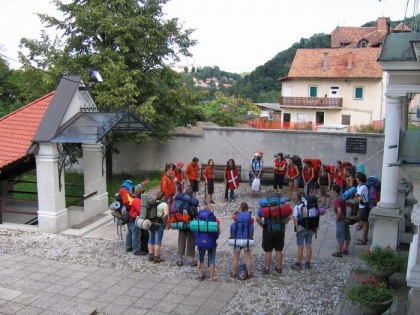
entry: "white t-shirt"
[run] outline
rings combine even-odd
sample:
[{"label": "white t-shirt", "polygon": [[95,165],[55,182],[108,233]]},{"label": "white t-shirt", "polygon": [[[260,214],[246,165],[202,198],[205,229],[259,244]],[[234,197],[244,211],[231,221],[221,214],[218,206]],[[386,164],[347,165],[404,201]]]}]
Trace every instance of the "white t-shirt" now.
[{"label": "white t-shirt", "polygon": [[365,208],[365,205],[361,203],[367,203],[369,202],[368,195],[369,194],[368,187],[365,185],[367,184],[359,184],[357,188],[357,195],[359,195],[362,199],[362,200],[359,205],[359,208]]}]

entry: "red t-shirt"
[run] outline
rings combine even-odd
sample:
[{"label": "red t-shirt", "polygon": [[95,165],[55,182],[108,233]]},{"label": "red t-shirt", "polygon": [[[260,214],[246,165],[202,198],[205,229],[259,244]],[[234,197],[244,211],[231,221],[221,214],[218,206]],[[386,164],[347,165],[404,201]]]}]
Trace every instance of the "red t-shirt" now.
[{"label": "red t-shirt", "polygon": [[[274,162],[276,168],[279,167],[277,168],[282,168],[286,165],[286,161],[283,159],[284,160],[275,159]],[[286,172],[286,168],[284,168],[284,170],[280,171],[282,170],[275,170],[275,174],[285,174]]]}]

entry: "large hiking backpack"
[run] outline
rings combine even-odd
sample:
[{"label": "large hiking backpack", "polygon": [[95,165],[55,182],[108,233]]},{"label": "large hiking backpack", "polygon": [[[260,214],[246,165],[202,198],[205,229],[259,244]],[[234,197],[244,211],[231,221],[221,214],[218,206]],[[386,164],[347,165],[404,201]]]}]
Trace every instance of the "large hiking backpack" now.
[{"label": "large hiking backpack", "polygon": [[[207,232],[204,228],[199,231],[192,231],[195,237],[195,241],[198,248],[203,249],[210,250],[214,248],[217,244],[216,240],[218,239],[219,235],[218,231],[214,232]],[[207,228],[211,222],[216,223],[216,218],[213,212],[209,210],[205,209],[199,211],[196,220],[198,223],[203,222],[203,226],[207,225]],[[200,227],[200,224],[196,225]]]},{"label": "large hiking backpack", "polygon": [[163,222],[162,219],[164,213],[159,213],[158,209],[158,205],[163,201],[157,200],[153,200],[147,203],[147,210],[146,219],[148,219],[153,223],[161,223]]},{"label": "large hiking backpack", "polygon": [[317,180],[321,171],[321,167],[322,161],[320,159],[312,158],[305,158],[303,161],[303,163],[307,163],[305,162],[310,161],[312,166],[314,169],[314,179]]},{"label": "large hiking backpack", "polygon": [[195,198],[180,192],[176,194],[174,200],[177,202],[173,205],[171,205],[171,214],[175,214],[178,213],[183,214],[183,211],[186,210],[190,220],[194,219],[197,216],[199,203],[198,199]]},{"label": "large hiking backpack", "polygon": [[[254,242],[250,243],[250,240],[253,240],[254,226],[251,222],[252,212],[239,212],[236,216],[236,220],[231,224],[230,233],[230,239],[235,241],[228,243],[230,244],[232,243],[234,247],[248,247],[253,246]],[[243,239],[245,241],[239,241]]]},{"label": "large hiking backpack", "polygon": [[369,191],[368,198],[369,196],[369,204],[371,209],[376,206],[380,199],[381,183],[377,177],[375,176],[369,176],[367,179],[366,183],[368,187]]},{"label": "large hiking backpack", "polygon": [[358,212],[359,208],[358,207],[358,203],[356,203],[352,200],[345,200],[345,207],[346,205],[345,214],[345,220],[349,225],[353,225],[358,222],[359,222]]},{"label": "large hiking backpack", "polygon": [[299,204],[298,223],[306,229],[315,231],[319,228],[320,212],[318,205],[317,198],[312,195],[304,196]]},{"label": "large hiking backpack", "polygon": [[302,173],[303,165],[302,160],[299,156],[295,155],[294,154],[291,158],[297,166],[299,171],[299,178],[298,176],[299,182],[299,187],[301,187],[301,189],[304,185],[302,175],[301,177]]}]

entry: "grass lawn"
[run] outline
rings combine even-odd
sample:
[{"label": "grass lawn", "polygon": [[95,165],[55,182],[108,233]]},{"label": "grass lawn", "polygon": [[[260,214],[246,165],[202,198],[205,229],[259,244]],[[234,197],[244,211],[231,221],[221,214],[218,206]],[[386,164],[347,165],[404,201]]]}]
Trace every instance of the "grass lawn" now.
[{"label": "grass lawn", "polygon": [[[150,180],[149,189],[160,184],[161,172],[153,172],[151,173],[145,173],[133,175],[121,174],[113,175],[112,181],[107,181],[108,200],[109,204],[113,202],[115,193],[117,193],[123,181],[130,178],[134,184],[138,184],[143,176],[149,176]],[[84,182],[83,174],[72,172],[65,173],[66,205],[75,205],[82,206],[84,201],[79,201],[74,204],[73,203],[82,197],[84,193],[83,180]],[[34,170],[18,177],[17,181],[13,188],[14,191],[21,191],[13,194],[13,197],[17,199],[32,200],[36,200],[37,198],[36,191],[37,193],[36,182],[36,174]]]},{"label": "grass lawn", "polygon": [[414,125],[409,123],[408,126],[408,130],[420,130],[420,127],[418,127]]}]

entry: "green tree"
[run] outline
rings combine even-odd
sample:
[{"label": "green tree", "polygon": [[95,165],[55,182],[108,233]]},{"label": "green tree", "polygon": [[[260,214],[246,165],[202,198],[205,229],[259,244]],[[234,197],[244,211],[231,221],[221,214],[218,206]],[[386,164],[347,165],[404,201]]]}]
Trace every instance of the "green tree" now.
[{"label": "green tree", "polygon": [[[154,136],[163,141],[170,137],[170,132],[175,126],[193,124],[200,115],[199,103],[205,93],[195,93],[184,88],[181,76],[166,66],[165,61],[170,60],[179,61],[181,55],[191,57],[188,49],[197,43],[190,38],[193,30],[181,28],[177,19],[164,20],[162,6],[169,0],[74,0],[68,4],[58,0],[52,0],[59,11],[63,12],[63,20],[43,14],[38,14],[42,22],[49,27],[54,27],[64,34],[62,47],[57,47],[45,34],[41,41],[23,39],[20,43],[30,51],[29,55],[23,60],[50,72],[57,73],[82,74],[86,83],[89,70],[96,69],[100,71],[103,82],[92,87],[91,91],[98,106],[105,109],[117,109],[128,104],[154,128],[155,132]],[[139,135],[137,139],[144,140],[146,135]]]}]

